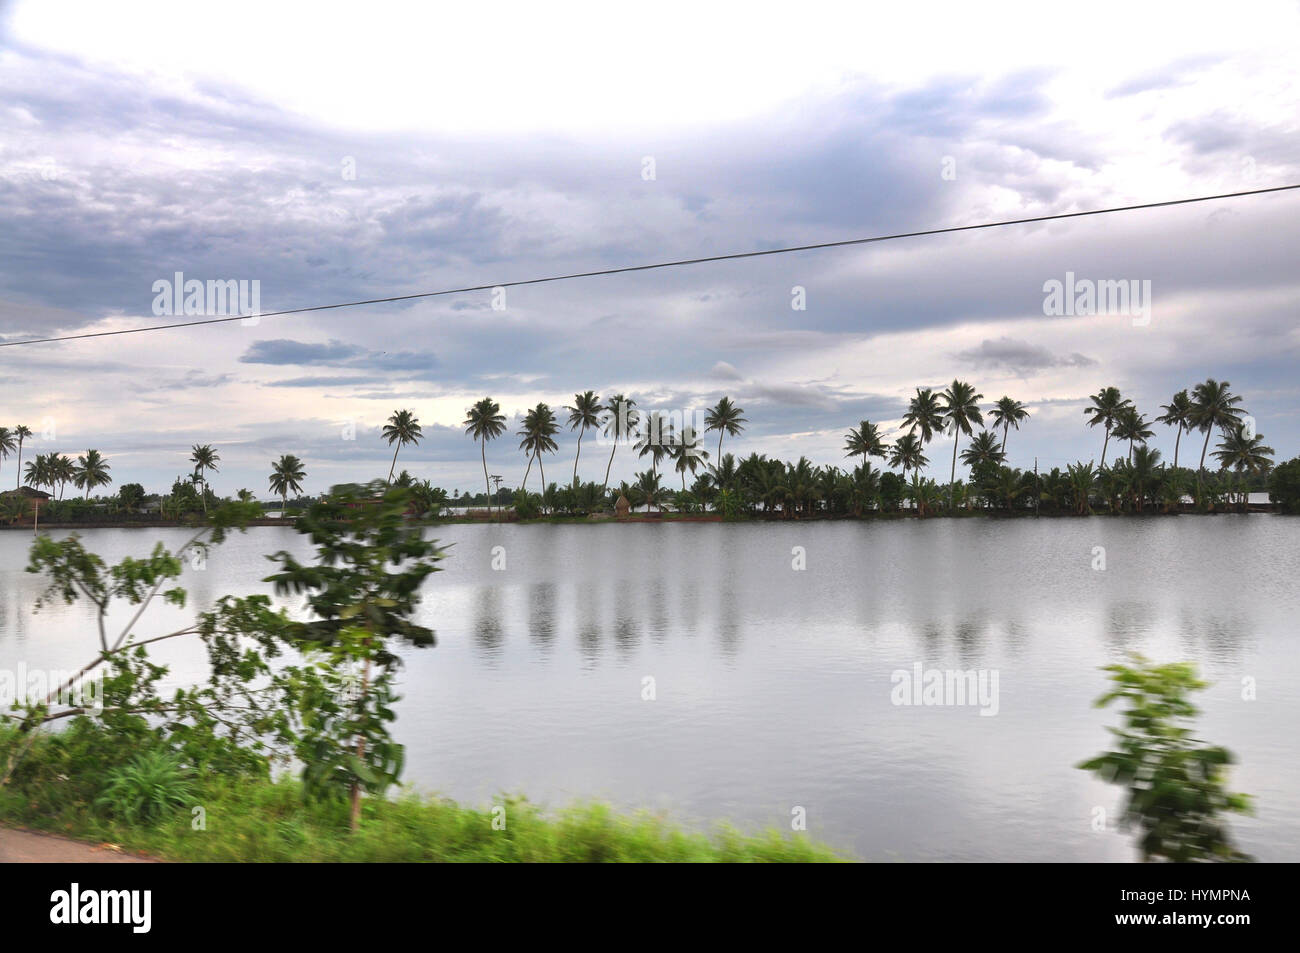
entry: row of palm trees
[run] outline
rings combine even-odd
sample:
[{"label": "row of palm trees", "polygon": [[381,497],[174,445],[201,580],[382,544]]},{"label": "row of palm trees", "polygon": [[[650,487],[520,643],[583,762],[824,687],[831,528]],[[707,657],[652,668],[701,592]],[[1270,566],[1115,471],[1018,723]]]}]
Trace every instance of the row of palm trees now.
[{"label": "row of palm trees", "polygon": [[[633,400],[620,392],[603,401],[594,391],[575,393],[573,404],[562,409],[568,412],[566,422],[569,430],[578,432],[572,483],[573,487],[580,487],[579,470],[582,440],[588,430],[600,429],[612,444],[601,489],[602,498],[607,492],[612,463],[620,442],[628,442],[638,434],[634,447],[641,458],[650,457],[652,474],[657,477],[659,467],[666,459],[672,461],[681,477],[684,491],[687,471],[694,475],[709,457],[693,427],[684,424],[678,434],[674,421],[657,410],[643,416]],[[539,403],[525,414],[516,436],[522,437],[518,448],[526,454],[527,466],[520,486],[525,492],[533,464],[537,464],[544,493],[546,489],[543,454],[556,452],[558,445],[554,437],[560,432],[559,420],[549,404]],[[506,432],[506,419],[498,403],[486,396],[468,409],[464,424],[467,434],[480,444],[485,486],[490,505],[492,494],[486,459],[486,444]],[[746,422],[743,411],[724,395],[704,416],[705,432],[717,431],[719,458],[724,436],[742,433]]]},{"label": "row of palm trees", "polygon": [[91,490],[111,483],[110,466],[98,450],[92,449],[74,461],[70,457],[54,452],[39,455],[28,461],[20,482],[34,488],[48,487],[52,493],[57,488],[58,492],[57,499],[62,500],[64,488],[68,482],[85,491],[86,500]]}]

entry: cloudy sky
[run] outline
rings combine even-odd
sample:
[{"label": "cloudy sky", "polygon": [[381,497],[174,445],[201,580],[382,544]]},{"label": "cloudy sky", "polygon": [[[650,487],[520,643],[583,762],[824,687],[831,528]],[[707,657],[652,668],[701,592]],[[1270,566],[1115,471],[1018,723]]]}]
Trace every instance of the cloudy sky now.
[{"label": "cloudy sky", "polygon": [[[1261,2],[1240,17],[1215,4],[915,5],[906,12],[856,4],[481,5],[194,3],[72,3],[44,0],[0,7],[0,340],[156,324],[154,282],[173,278],[258,281],[264,311],[684,258],[1300,183],[1297,4]],[[308,491],[386,473],[389,455],[378,428],[394,408],[414,409],[427,435],[399,464],[448,488],[481,489],[480,454],[461,426],[469,403],[490,394],[511,418],[539,401],[563,407],[577,390],[630,393],[642,407],[690,413],[729,393],[745,410],[750,426],[728,448],[842,464],[843,433],[865,417],[892,434],[913,389],[968,378],[990,403],[1005,393],[1026,402],[1033,416],[1009,442],[1013,465],[1050,467],[1100,455],[1101,434],[1083,425],[1086,396],[1114,383],[1152,417],[1175,391],[1211,376],[1228,379],[1281,459],[1300,454],[1299,192],[1214,203],[509,289],[501,312],[486,292],[179,330],[1,349],[0,424],[41,431],[31,450],[103,451],[117,479],[164,491],[196,442],[216,445],[223,460],[213,488],[266,490],[270,459],[286,452],[305,458]],[[1045,316],[1044,282],[1077,279],[1151,281],[1152,315]],[[516,484],[525,468],[514,437],[489,446],[489,467]],[[587,437],[581,469],[599,480],[608,451]],[[547,468],[552,480],[573,466],[571,436]],[[620,449],[613,478],[630,478],[634,459]],[[1161,427],[1154,443],[1171,455],[1174,435]],[[946,479],[948,443],[930,452]],[[794,287],[805,289],[806,309],[791,307]]]}]

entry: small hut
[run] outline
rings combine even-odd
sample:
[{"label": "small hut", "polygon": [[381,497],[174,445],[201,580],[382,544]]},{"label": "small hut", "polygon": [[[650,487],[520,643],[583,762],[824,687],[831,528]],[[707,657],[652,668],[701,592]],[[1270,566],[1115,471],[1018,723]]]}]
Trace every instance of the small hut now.
[{"label": "small hut", "polygon": [[625,519],[630,515],[631,506],[625,495],[624,496],[621,492],[615,504],[615,513],[618,519]]}]

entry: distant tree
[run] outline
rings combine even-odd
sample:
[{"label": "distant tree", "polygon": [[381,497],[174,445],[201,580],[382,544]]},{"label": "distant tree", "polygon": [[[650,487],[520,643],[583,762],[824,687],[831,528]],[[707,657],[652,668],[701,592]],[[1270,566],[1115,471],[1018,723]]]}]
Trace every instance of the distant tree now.
[{"label": "distant tree", "polygon": [[392,414],[382,429],[382,436],[390,446],[396,444],[387,482],[392,483],[394,469],[398,453],[402,447],[409,444],[417,445],[422,436],[422,431],[417,417],[409,410],[397,410]]}]

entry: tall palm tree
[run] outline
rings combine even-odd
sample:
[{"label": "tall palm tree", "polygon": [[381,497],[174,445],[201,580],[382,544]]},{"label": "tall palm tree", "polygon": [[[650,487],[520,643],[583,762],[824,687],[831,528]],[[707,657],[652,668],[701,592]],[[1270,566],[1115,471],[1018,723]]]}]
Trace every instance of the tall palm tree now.
[{"label": "tall palm tree", "polygon": [[0,427],[0,464],[14,451],[17,445],[14,432],[6,427]]},{"label": "tall palm tree", "polygon": [[1118,414],[1112,431],[1118,440],[1125,440],[1129,442],[1128,462],[1132,463],[1134,443],[1137,442],[1145,445],[1147,440],[1155,433],[1148,427],[1149,422],[1132,406],[1127,406]]},{"label": "tall palm tree", "polygon": [[21,486],[22,454],[23,443],[25,439],[30,437],[34,434],[26,425],[19,425],[14,429],[13,434],[17,439],[18,445],[17,450],[18,478],[16,482],[16,489]]},{"label": "tall palm tree", "polygon": [[579,429],[573,474],[573,484],[578,485],[578,466],[580,458],[582,439],[586,429],[598,426],[602,409],[600,398],[592,390],[576,394],[574,405],[564,407],[569,413],[567,421],[570,430]]},{"label": "tall palm tree", "polygon": [[635,401],[620,393],[610,398],[604,409],[609,414],[604,423],[604,435],[612,440],[612,446],[602,491],[602,497],[607,493],[610,471],[619,440],[628,440],[637,422],[637,413],[634,409]]},{"label": "tall palm tree", "polygon": [[541,454],[545,452],[555,452],[558,446],[553,438],[558,431],[558,426],[553,412],[546,403],[540,403],[526,414],[522,428],[517,434],[523,438],[520,444],[520,449],[529,452],[529,466],[524,479],[524,486],[531,469],[532,462],[536,460],[541,471],[542,489],[543,494],[547,491]]},{"label": "tall palm tree", "polygon": [[390,446],[396,444],[387,482],[391,485],[397,457],[401,448],[408,444],[418,445],[422,432],[418,419],[410,410],[403,409],[393,412],[382,430],[382,436]]},{"label": "tall palm tree", "polygon": [[645,419],[646,426],[634,446],[639,452],[638,457],[650,456],[652,461],[652,472],[657,473],[657,467],[668,453],[666,437],[670,435],[671,421],[659,411],[653,411]]},{"label": "tall palm tree", "polygon": [[49,478],[49,484],[53,490],[56,484],[58,488],[58,500],[62,500],[66,483],[75,481],[76,475],[76,468],[72,460],[61,454],[52,452],[47,455],[47,466]]},{"label": "tall palm tree", "polygon": [[90,489],[109,484],[113,481],[108,472],[111,468],[101,455],[98,450],[90,449],[85,455],[78,457],[74,483],[79,488],[85,488],[85,498],[88,500]]},{"label": "tall palm tree", "polygon": [[685,474],[688,469],[693,477],[701,463],[708,460],[709,454],[700,447],[700,439],[692,427],[684,426],[679,438],[672,441],[669,447],[669,457],[675,461],[675,468],[682,476],[683,493],[686,491]]},{"label": "tall palm tree", "polygon": [[897,439],[891,450],[888,462],[890,467],[902,467],[904,479],[909,469],[916,471],[928,465],[929,461],[923,452],[923,445],[920,439],[913,433],[907,433]]},{"label": "tall palm tree", "polygon": [[202,500],[203,511],[206,512],[207,483],[205,475],[206,470],[218,471],[217,463],[220,459],[219,454],[209,445],[193,445],[190,461],[195,465],[196,471],[203,486]]},{"label": "tall palm tree", "polygon": [[272,472],[269,478],[269,487],[271,491],[282,496],[282,517],[287,513],[287,494],[291,491],[298,495],[302,489],[301,482],[305,479],[306,473],[302,461],[293,454],[281,455],[279,460],[273,462]]},{"label": "tall palm tree", "polygon": [[934,435],[944,427],[943,414],[938,395],[928,388],[917,388],[916,396],[911,399],[908,410],[903,419],[903,424],[910,434],[919,429],[922,447],[933,439]]},{"label": "tall palm tree", "polygon": [[954,437],[954,448],[950,478],[949,495],[949,508],[953,507],[953,494],[955,487],[955,470],[958,446],[962,432],[970,436],[974,424],[982,424],[983,418],[977,403],[984,396],[976,392],[970,384],[955,379],[940,396],[942,401],[941,410],[945,424],[953,429]]},{"label": "tall palm tree", "polygon": [[1007,396],[1003,396],[996,403],[990,414],[990,426],[994,428],[1001,426],[1004,430],[1001,450],[1005,454],[1009,427],[1015,427],[1018,431],[1019,423],[1031,416],[1022,403]]},{"label": "tall palm tree", "polygon": [[1100,466],[1104,467],[1109,437],[1119,415],[1126,407],[1131,406],[1131,402],[1122,396],[1117,387],[1111,386],[1104,388],[1090,398],[1093,404],[1083,410],[1084,416],[1090,416],[1089,426],[1105,425],[1105,436]]},{"label": "tall palm tree", "polygon": [[1177,427],[1175,454],[1173,466],[1177,470],[1179,449],[1181,434],[1185,429],[1190,429],[1192,409],[1192,403],[1186,388],[1173,395],[1170,404],[1160,406],[1165,413],[1156,418],[1157,422]]},{"label": "tall palm tree", "polygon": [[1227,381],[1220,382],[1211,378],[1193,388],[1190,425],[1206,433],[1197,474],[1197,494],[1199,502],[1201,491],[1201,475],[1204,470],[1204,462],[1211,432],[1215,429],[1228,430],[1238,425],[1242,410],[1234,406],[1241,402],[1242,398],[1232,394]]},{"label": "tall palm tree", "polygon": [[467,433],[480,442],[486,492],[491,516],[492,510],[491,488],[486,465],[485,446],[486,442],[499,436],[505,431],[505,417],[500,412],[500,406],[488,396],[477,402],[467,410],[467,417],[464,423]]},{"label": "tall palm tree", "polygon": [[715,406],[707,411],[705,419],[706,426],[705,433],[716,430],[719,434],[717,461],[722,459],[722,442],[724,434],[736,436],[744,430],[744,425],[747,421],[743,416],[743,409],[735,406],[728,396],[723,396]]},{"label": "tall palm tree", "polygon": [[845,456],[862,456],[864,466],[869,464],[868,456],[876,456],[884,459],[887,455],[887,451],[879,434],[877,425],[866,420],[862,420],[858,428],[850,430],[846,435]]}]

